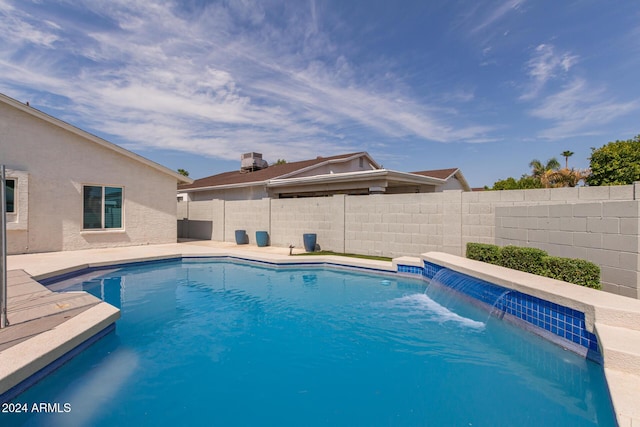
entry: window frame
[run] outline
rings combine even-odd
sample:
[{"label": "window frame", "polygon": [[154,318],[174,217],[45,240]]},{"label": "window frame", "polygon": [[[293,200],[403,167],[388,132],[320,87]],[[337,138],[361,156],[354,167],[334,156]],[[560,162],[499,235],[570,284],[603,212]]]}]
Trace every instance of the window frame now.
[{"label": "window frame", "polygon": [[[16,178],[11,177],[6,177],[5,182],[5,198],[4,202],[6,209],[6,213],[14,215],[17,214],[18,197],[16,197],[16,192],[18,188],[18,183]],[[12,210],[9,210],[8,204],[6,200],[8,196],[8,184],[9,180],[13,182],[13,195]]]},{"label": "window frame", "polygon": [[[82,184],[81,189],[81,232],[122,232],[125,228],[125,215],[124,211],[125,199],[125,187],[120,185],[88,184]],[[88,187],[95,187],[100,188],[101,193],[100,204],[100,228],[86,228],[85,217],[86,213],[85,196],[85,189]],[[106,189],[116,189],[120,190],[120,227],[106,227],[107,207],[105,200],[107,198]]]}]

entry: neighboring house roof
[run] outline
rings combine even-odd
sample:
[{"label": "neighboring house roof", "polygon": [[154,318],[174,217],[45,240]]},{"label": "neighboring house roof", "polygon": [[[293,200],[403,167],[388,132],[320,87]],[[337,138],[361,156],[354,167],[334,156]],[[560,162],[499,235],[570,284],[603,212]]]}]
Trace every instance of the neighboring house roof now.
[{"label": "neighboring house roof", "polygon": [[449,169],[428,170],[424,171],[410,172],[413,174],[431,177],[442,179],[447,179],[453,175],[460,169],[456,168],[447,168]]},{"label": "neighboring house roof", "polygon": [[452,177],[455,177],[461,184],[466,191],[471,191],[471,188],[459,168],[450,168],[446,169],[430,170],[423,171],[411,172],[412,174],[441,179],[448,180]]},{"label": "neighboring house roof", "polygon": [[229,186],[244,186],[251,183],[258,185],[273,179],[283,179],[326,164],[343,162],[351,160],[362,156],[366,156],[370,163],[379,169],[379,165],[365,152],[358,152],[326,157],[318,157],[314,159],[293,162],[289,162],[282,164],[272,165],[264,169],[251,172],[243,172],[239,170],[223,173],[195,180],[193,183],[179,186],[179,191],[188,190],[202,190],[214,187]]},{"label": "neighboring house roof", "polygon": [[295,178],[277,179],[270,180],[265,184],[270,188],[288,186],[294,184],[328,183],[348,180],[352,182],[359,182],[368,181],[375,178],[384,178],[389,181],[405,184],[417,184],[440,185],[444,184],[446,180],[428,176],[417,176],[415,174],[384,169],[374,169],[376,170],[357,171],[332,174],[325,174]]},{"label": "neighboring house roof", "polygon": [[83,130],[32,107],[5,95],[0,92],[0,101],[8,105],[70,132],[110,150],[114,151],[124,156],[144,164],[156,170],[174,177],[178,181],[184,183],[191,183],[193,180],[180,174],[177,172],[121,147]]},{"label": "neighboring house roof", "polygon": [[[264,186],[271,189],[303,185],[328,184],[340,182],[361,183],[372,180],[384,179],[390,185],[433,185],[438,186],[446,184],[449,179],[455,176],[466,191],[470,189],[464,177],[458,168],[443,169],[408,173],[383,169],[365,152],[358,152],[319,158],[269,166],[261,170],[250,172],[238,170],[219,174],[195,180],[192,184],[179,185],[178,192],[192,192],[252,186]],[[334,173],[324,173],[304,176],[297,176],[310,170],[317,169],[326,164],[346,162],[365,156],[374,169],[368,170]]]}]

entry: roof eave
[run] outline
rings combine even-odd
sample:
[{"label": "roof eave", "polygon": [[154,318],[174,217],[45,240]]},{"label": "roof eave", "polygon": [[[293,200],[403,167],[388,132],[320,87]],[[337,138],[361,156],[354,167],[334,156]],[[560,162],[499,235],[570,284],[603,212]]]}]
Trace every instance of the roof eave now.
[{"label": "roof eave", "polygon": [[203,187],[185,188],[187,189],[178,188],[178,191],[183,193],[196,192],[217,190],[221,190],[239,188],[243,188],[253,186],[257,186],[264,185],[269,181],[252,181],[254,182],[249,182],[230,184],[209,186]]},{"label": "roof eave", "polygon": [[344,181],[356,182],[369,180],[373,178],[391,178],[412,184],[433,185],[441,185],[445,183],[445,180],[402,172],[383,169],[375,169],[377,170],[350,172],[342,173],[317,175],[308,177],[292,178],[277,178],[266,181],[266,186],[269,188],[283,187],[292,185],[324,183]]}]

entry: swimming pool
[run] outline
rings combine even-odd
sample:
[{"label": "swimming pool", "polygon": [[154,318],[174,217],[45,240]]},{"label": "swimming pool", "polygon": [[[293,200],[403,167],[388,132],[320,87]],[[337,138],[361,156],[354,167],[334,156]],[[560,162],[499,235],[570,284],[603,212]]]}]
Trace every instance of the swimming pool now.
[{"label": "swimming pool", "polygon": [[94,272],[94,277],[81,284],[63,283],[54,286],[86,290],[121,308],[122,316],[115,333],[111,333],[12,402],[67,402],[72,410],[67,413],[4,415],[2,424],[65,425],[361,425],[365,426],[386,425],[616,425],[601,366],[492,317],[477,307],[426,290],[425,282],[397,276],[321,268],[279,268],[218,261],[186,260]]}]

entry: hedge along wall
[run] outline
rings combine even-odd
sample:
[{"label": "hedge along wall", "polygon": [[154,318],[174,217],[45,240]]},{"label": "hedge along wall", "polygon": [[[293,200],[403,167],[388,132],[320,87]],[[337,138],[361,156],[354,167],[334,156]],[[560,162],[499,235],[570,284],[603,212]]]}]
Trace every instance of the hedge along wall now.
[{"label": "hedge along wall", "polygon": [[601,289],[600,276],[600,268],[595,264],[587,260],[548,256],[547,252],[537,248],[513,246],[502,247],[495,245],[471,242],[467,244],[466,253],[467,258],[498,265],[505,267],[552,278],[596,289]]}]

